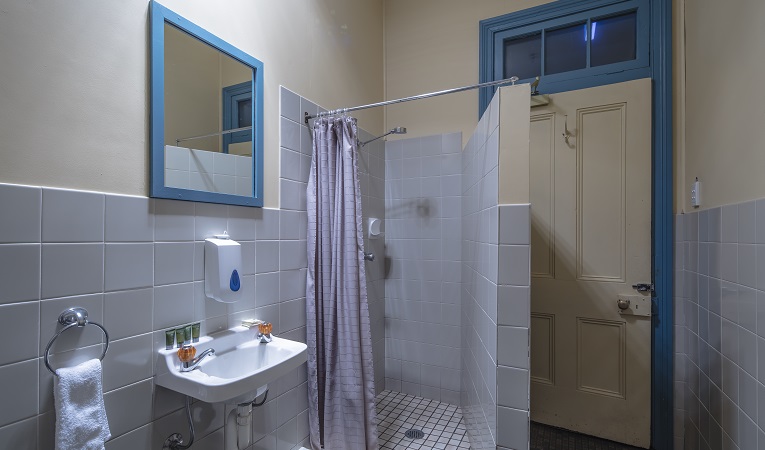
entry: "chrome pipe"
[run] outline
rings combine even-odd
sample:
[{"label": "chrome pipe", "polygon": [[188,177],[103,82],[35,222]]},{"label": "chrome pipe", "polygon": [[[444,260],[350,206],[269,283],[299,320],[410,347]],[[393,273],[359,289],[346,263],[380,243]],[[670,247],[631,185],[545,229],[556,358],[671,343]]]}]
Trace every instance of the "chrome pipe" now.
[{"label": "chrome pipe", "polygon": [[513,84],[518,81],[518,77],[514,76],[509,78],[501,80],[481,83],[473,85],[439,91],[386,101],[347,108],[343,108],[320,113],[316,115],[309,115],[306,111],[305,116],[305,123],[307,124],[308,120],[324,116],[330,116],[343,113],[377,107],[384,106],[416,100],[424,99],[438,96],[480,88],[494,86],[511,83]]}]

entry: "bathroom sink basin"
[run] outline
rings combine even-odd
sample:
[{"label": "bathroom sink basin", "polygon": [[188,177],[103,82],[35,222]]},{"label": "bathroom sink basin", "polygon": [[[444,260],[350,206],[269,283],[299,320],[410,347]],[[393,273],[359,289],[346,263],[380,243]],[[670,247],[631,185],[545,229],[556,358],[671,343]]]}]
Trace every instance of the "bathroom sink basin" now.
[{"label": "bathroom sink basin", "polygon": [[181,372],[179,360],[175,350],[159,350],[158,354],[156,384],[209,403],[222,402],[235,404],[252,401],[254,397],[264,391],[263,387],[298,367],[307,360],[307,346],[302,343],[276,337],[268,344],[256,341],[257,328],[236,327],[231,329],[200,338],[200,342],[194,344],[198,354],[209,348],[214,348],[215,354],[204,358],[197,368],[189,372]]}]

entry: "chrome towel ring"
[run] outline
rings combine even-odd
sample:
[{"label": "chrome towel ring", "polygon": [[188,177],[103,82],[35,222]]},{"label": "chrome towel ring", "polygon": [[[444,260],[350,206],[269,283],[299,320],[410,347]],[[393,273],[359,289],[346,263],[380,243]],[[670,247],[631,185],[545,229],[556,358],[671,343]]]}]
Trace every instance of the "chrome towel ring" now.
[{"label": "chrome towel ring", "polygon": [[94,325],[101,329],[105,337],[105,346],[102,354],[99,358],[102,362],[109,348],[109,336],[107,330],[100,324],[88,320],[88,313],[86,309],[81,307],[74,307],[66,310],[61,313],[58,318],[58,323],[65,326],[53,336],[46,346],[44,357],[44,362],[48,370],[55,375],[58,376],[55,371],[51,366],[49,362],[49,352],[53,343],[62,333],[71,328],[76,326],[81,328],[87,325]]}]

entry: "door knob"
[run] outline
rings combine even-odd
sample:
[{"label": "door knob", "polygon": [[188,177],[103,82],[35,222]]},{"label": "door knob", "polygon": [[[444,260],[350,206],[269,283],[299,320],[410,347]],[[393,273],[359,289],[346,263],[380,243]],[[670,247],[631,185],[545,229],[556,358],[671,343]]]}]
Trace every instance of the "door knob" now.
[{"label": "door knob", "polygon": [[619,309],[624,310],[628,309],[630,305],[630,300],[628,299],[618,299],[617,302],[617,307],[618,305]]}]

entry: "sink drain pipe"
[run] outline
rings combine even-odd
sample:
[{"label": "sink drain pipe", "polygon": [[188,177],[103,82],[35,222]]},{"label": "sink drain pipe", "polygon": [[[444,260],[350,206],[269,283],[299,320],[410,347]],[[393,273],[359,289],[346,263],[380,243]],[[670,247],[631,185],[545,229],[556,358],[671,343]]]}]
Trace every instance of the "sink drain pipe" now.
[{"label": "sink drain pipe", "polygon": [[241,403],[235,406],[237,407],[231,410],[225,426],[225,444],[226,450],[243,450],[251,445],[252,429],[252,408],[261,406],[266,402],[268,395],[268,390],[267,388],[261,402],[256,402],[257,397],[250,402]]}]

